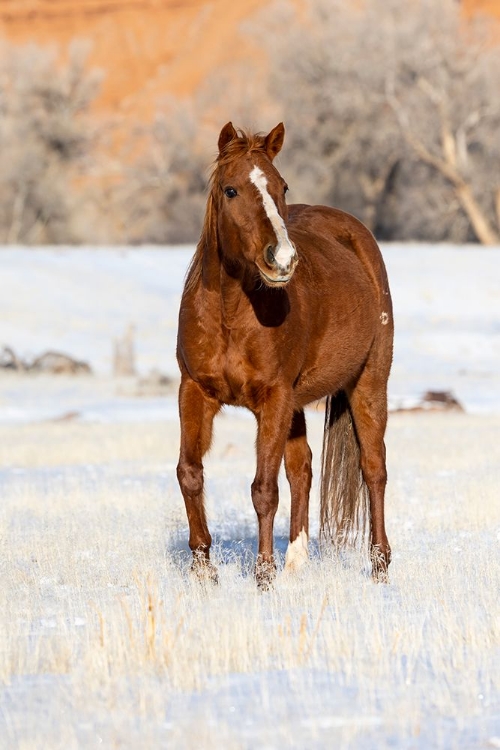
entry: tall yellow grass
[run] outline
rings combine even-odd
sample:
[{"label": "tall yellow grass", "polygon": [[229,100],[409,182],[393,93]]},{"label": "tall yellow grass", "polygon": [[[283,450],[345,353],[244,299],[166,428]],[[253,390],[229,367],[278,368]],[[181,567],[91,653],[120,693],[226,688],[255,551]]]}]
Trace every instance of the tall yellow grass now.
[{"label": "tall yellow grass", "polygon": [[[256,524],[248,490],[253,470],[253,421],[228,415],[219,420],[215,446],[207,467],[208,506],[220,576],[220,586],[203,585],[190,578],[185,514],[175,480],[177,425],[102,425],[71,423],[0,428],[0,571],[0,720],[5,747],[76,747],[101,741],[115,747],[386,747],[461,747],[486,746],[500,737],[500,464],[499,417],[414,414],[391,416],[388,435],[389,485],[387,505],[388,529],[394,552],[390,586],[374,586],[357,556],[342,558],[313,556],[308,566],[295,577],[281,572],[272,591],[258,593],[251,574]],[[288,519],[286,491],[277,519],[278,550],[282,550]],[[320,415],[311,415],[311,440],[319,460]],[[312,503],[313,533],[317,528],[317,503]]]}]

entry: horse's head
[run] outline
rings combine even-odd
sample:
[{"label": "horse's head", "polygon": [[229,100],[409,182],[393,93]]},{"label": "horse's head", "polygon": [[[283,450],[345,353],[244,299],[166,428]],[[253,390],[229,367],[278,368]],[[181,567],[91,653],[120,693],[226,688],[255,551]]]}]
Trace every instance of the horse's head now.
[{"label": "horse's head", "polygon": [[212,180],[212,199],[217,212],[217,234],[223,262],[230,273],[237,275],[249,271],[255,274],[256,270],[267,286],[276,287],[284,286],[290,281],[298,261],[296,249],[290,240],[286,229],[287,211],[285,196],[287,185],[272,163],[282,146],[284,138],[284,127],[281,122],[267,136],[251,135],[236,131],[232,124],[228,123],[221,131],[218,144],[219,152]]}]

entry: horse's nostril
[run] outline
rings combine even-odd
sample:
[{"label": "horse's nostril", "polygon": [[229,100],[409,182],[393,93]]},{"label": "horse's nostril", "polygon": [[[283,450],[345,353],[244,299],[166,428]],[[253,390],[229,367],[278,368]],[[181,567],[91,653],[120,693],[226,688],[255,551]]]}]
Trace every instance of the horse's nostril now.
[{"label": "horse's nostril", "polygon": [[274,247],[271,245],[266,248],[265,254],[265,258],[268,265],[273,266],[275,265],[276,261],[276,259],[274,253]]}]

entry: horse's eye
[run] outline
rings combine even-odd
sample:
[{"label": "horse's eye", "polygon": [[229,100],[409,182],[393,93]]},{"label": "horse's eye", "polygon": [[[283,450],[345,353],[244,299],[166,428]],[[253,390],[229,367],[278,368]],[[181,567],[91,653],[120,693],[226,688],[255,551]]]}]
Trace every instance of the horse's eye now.
[{"label": "horse's eye", "polygon": [[237,190],[232,187],[228,187],[224,189],[224,191],[225,195],[229,198],[233,198],[237,196]]}]

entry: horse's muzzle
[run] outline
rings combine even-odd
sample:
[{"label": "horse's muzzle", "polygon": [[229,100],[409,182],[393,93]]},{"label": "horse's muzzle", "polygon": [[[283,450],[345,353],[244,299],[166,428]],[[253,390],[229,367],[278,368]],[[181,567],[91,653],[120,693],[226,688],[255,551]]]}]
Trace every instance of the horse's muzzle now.
[{"label": "horse's muzzle", "polygon": [[279,259],[279,254],[274,246],[268,245],[264,252],[264,262],[265,268],[258,264],[257,265],[261,276],[266,285],[273,287],[285,286],[290,281],[292,277],[298,262],[298,257],[295,248],[285,262]]}]

